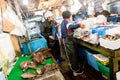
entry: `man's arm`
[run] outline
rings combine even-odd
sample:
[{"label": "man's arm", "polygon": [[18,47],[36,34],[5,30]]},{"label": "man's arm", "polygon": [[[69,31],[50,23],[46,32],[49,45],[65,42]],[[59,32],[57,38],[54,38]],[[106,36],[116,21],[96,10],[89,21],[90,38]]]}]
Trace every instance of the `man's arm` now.
[{"label": "man's arm", "polygon": [[46,37],[47,37],[47,35],[45,31],[45,23],[43,22],[40,27],[40,31],[43,36]]},{"label": "man's arm", "polygon": [[96,12],[94,16],[97,17],[98,16],[98,12]]},{"label": "man's arm", "polygon": [[79,24],[72,24],[68,23],[67,25],[67,29],[73,30],[74,29],[78,28],[79,26]]},{"label": "man's arm", "polygon": [[85,28],[85,25],[81,23],[77,24],[73,24],[67,25],[68,27],[68,29],[72,30],[80,27],[81,28]]}]

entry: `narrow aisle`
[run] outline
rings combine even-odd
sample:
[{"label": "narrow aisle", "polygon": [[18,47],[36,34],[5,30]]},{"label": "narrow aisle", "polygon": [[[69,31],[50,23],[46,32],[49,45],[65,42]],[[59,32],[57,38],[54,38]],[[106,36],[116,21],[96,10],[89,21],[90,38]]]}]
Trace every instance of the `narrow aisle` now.
[{"label": "narrow aisle", "polygon": [[[107,80],[105,79],[101,76],[101,73],[95,70],[90,66],[87,64],[85,64],[85,70],[84,75],[80,76],[78,76],[74,77],[72,71],[71,71],[69,66],[68,63],[68,62],[65,55],[63,53],[63,58],[65,58],[65,61],[61,62],[60,68],[61,66],[61,71],[65,79],[66,80]],[[86,75],[86,78],[82,76]]]}]

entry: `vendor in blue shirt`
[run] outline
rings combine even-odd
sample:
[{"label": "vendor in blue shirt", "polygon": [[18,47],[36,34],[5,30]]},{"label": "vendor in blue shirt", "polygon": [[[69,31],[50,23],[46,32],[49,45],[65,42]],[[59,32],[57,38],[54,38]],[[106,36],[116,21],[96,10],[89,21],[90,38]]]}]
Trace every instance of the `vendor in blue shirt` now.
[{"label": "vendor in blue shirt", "polygon": [[71,35],[74,29],[76,29],[80,27],[80,28],[84,28],[85,26],[82,24],[75,24],[71,23],[72,21],[71,16],[71,12],[69,11],[64,11],[62,14],[63,19],[64,19],[61,24],[61,33],[63,41],[65,52],[70,65],[70,67],[73,72],[74,77],[75,76],[84,74],[83,73],[83,71],[79,66],[80,62],[79,59],[79,55],[76,51],[76,45],[74,41],[73,35]]}]

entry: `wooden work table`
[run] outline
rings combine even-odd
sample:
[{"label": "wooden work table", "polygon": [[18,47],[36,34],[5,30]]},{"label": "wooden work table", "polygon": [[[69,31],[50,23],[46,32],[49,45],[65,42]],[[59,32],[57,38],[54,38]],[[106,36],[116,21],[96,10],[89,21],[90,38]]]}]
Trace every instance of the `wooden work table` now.
[{"label": "wooden work table", "polygon": [[[89,43],[79,39],[75,39],[75,41],[76,43],[81,45],[85,47],[98,52],[104,55],[109,57],[109,61],[110,73],[110,80],[116,80],[116,72],[118,72],[118,57],[120,57],[120,49],[116,50],[113,50],[107,49],[98,45]],[[118,43],[118,45],[119,45],[119,44]],[[112,46],[112,45],[111,44],[111,46]]]}]

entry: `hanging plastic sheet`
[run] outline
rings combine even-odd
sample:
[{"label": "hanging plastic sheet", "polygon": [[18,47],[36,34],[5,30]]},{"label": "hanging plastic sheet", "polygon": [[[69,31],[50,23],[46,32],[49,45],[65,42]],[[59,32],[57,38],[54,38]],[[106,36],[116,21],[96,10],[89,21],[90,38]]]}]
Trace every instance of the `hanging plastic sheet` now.
[{"label": "hanging plastic sheet", "polygon": [[26,30],[24,26],[21,21],[20,21],[18,17],[15,13],[11,8],[11,7],[7,5],[7,3],[3,0],[3,2],[0,2],[1,3],[1,7],[2,11],[1,9],[2,13],[2,24],[3,22],[2,26],[2,30],[5,32],[20,36],[25,35]]},{"label": "hanging plastic sheet", "polygon": [[4,62],[5,66],[5,68],[4,69],[6,70],[4,70],[6,75],[7,75],[7,65],[12,62],[15,57],[15,52],[12,44],[11,41],[9,34],[6,34],[4,33],[0,35],[0,52],[1,50],[0,54]]}]

